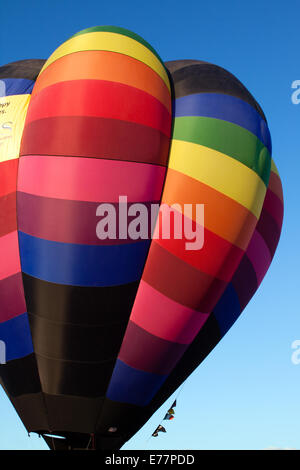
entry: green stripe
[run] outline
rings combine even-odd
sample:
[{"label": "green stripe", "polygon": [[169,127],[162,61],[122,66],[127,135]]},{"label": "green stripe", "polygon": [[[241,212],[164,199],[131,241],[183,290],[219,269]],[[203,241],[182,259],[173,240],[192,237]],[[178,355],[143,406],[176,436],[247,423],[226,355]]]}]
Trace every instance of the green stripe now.
[{"label": "green stripe", "polygon": [[244,128],[229,122],[213,118],[193,116],[191,117],[181,117],[175,118],[173,134],[173,139],[186,141],[202,145],[213,149],[229,156],[239,161],[253,170],[258,174],[267,186],[269,181],[271,165],[271,157],[268,150],[256,136]]},{"label": "green stripe", "polygon": [[131,31],[124,28],[112,26],[97,26],[89,28],[88,28],[81,31],[72,36],[72,38],[83,34],[97,32],[109,32],[121,34],[131,38],[137,41],[149,49],[158,59],[164,67],[166,71],[167,70],[164,64],[164,63],[158,54],[152,46],[140,36],[136,34]]}]

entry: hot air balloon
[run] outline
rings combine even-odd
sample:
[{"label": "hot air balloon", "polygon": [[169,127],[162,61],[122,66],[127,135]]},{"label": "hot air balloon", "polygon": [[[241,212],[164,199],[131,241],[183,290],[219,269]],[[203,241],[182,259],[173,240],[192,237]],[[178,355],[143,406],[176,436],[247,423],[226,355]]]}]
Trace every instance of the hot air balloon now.
[{"label": "hot air balloon", "polygon": [[[203,360],[233,324],[257,289],[271,262],[280,236],[283,212],[282,190],[278,172],[271,158],[271,141],[266,119],[259,105],[237,78],[220,67],[200,61],[175,61],[164,64],[154,49],[139,36],[127,30],[110,26],[91,28],[80,32],[61,45],[44,64],[38,62],[39,75],[23,109],[19,104],[14,119],[19,122],[12,155],[1,149],[0,178],[4,192],[0,201],[0,250],[3,261],[0,284],[0,337],[7,345],[7,363],[0,366],[1,383],[28,431],[42,434],[51,449],[85,448],[118,449],[135,433]],[[160,205],[171,209],[169,237],[161,233],[162,214],[149,210]],[[191,229],[178,237],[174,230],[176,220]],[[204,205],[204,213],[190,212],[183,209]],[[111,222],[110,214],[115,216],[111,232],[105,231]],[[9,194],[16,202],[6,209]],[[5,167],[5,161],[14,161],[13,169]],[[147,230],[140,226],[147,220]]]}]

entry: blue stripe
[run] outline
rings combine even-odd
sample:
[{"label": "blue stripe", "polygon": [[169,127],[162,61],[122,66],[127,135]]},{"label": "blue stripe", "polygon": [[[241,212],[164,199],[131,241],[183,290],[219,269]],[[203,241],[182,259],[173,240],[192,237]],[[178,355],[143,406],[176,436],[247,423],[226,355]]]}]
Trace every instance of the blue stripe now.
[{"label": "blue stripe", "polygon": [[122,361],[117,359],[115,366],[107,392],[106,396],[111,400],[124,403],[128,403],[140,406],[146,406],[155,395],[165,381],[167,377],[138,370],[129,366]]},{"label": "blue stripe", "polygon": [[32,353],[33,351],[33,347],[30,329],[27,312],[14,318],[0,324],[0,341],[3,342],[1,346],[5,345],[5,356],[6,362],[24,357]]},{"label": "blue stripe", "polygon": [[241,309],[238,297],[236,292],[232,284],[229,284],[216,306],[213,310],[214,315],[218,323],[220,330],[222,338],[235,322],[241,313]]},{"label": "blue stripe", "polygon": [[0,80],[0,97],[23,94],[31,94],[35,82],[31,80],[25,79],[18,79],[6,78]]},{"label": "blue stripe", "polygon": [[19,237],[21,264],[23,272],[39,279],[54,283],[83,286],[108,286],[126,284],[140,279],[143,271],[151,240],[141,241],[129,244],[101,246],[72,244],[50,241],[34,237],[19,231]]},{"label": "blue stripe", "polygon": [[246,129],[255,135],[267,148],[271,154],[272,147],[270,133],[266,123],[259,114],[252,106],[240,99],[226,94],[208,93],[202,93],[189,95],[176,99],[174,105],[174,117],[195,116],[199,116],[220,119],[236,124]]}]

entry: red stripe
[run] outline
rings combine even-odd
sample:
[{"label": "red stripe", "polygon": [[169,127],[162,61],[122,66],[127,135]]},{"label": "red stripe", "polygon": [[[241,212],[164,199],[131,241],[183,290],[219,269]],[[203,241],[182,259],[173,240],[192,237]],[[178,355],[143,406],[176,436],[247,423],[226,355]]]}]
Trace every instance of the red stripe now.
[{"label": "red stripe", "polygon": [[0,197],[16,191],[17,183],[17,175],[18,169],[19,159],[17,158],[0,163]]},{"label": "red stripe", "polygon": [[270,176],[270,178],[268,188],[270,190],[277,195],[277,196],[281,201],[283,204],[283,197],[282,184],[279,176],[275,173],[271,171]]},{"label": "red stripe", "polygon": [[154,288],[171,299],[181,304],[199,312],[210,313],[219,297],[222,295],[227,285],[225,282],[215,278],[201,271],[186,263],[169,252],[156,243],[152,242],[146,264],[142,279]]},{"label": "red stripe", "polygon": [[21,147],[21,155],[79,156],[95,158],[101,158],[157,164],[167,166],[170,140],[162,133],[152,128],[133,123],[118,120],[92,117],[77,117],[57,117],[44,119],[29,123],[24,129]]},{"label": "red stripe", "polygon": [[186,249],[186,242],[189,242],[185,238],[181,239],[165,239],[153,240],[153,243],[158,243],[167,250],[187,263],[202,271],[203,272],[229,283],[244,253],[244,251],[210,231],[205,229],[204,230],[204,245],[202,249],[191,251]]},{"label": "red stripe", "polygon": [[37,95],[32,98],[26,119],[26,123],[40,119],[58,116],[86,116],[103,117],[111,119],[117,119],[137,123],[154,128],[162,132],[169,137],[171,129],[171,116],[164,106],[156,98],[141,90],[121,83],[101,80],[90,80],[76,80],[60,82],[47,87],[40,91]]}]

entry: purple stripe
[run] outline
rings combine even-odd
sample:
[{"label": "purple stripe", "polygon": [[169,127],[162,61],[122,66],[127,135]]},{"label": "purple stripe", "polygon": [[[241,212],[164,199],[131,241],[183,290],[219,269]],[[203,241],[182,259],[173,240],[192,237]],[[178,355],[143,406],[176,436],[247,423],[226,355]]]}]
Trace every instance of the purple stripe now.
[{"label": "purple stripe", "polygon": [[257,289],[257,281],[256,274],[251,262],[246,254],[245,254],[232,279],[232,284],[238,296],[239,301],[240,305],[242,311],[248,303],[256,291]]},{"label": "purple stripe", "polygon": [[182,356],[189,345],[176,343],[159,338],[149,333],[131,321],[129,321],[120,352],[118,358],[129,366],[139,370],[153,374],[164,375],[168,375]]},{"label": "purple stripe", "polygon": [[269,189],[266,194],[263,207],[267,210],[274,219],[276,222],[279,228],[281,228],[282,224],[283,216],[283,205],[282,201],[278,198],[278,196]]},{"label": "purple stripe", "polygon": [[270,252],[263,238],[259,232],[255,230],[246,252],[248,257],[252,264],[256,274],[258,285],[260,284],[267,271],[272,259],[271,260]]},{"label": "purple stripe", "polygon": [[[42,197],[20,192],[17,197],[18,205],[18,226],[20,231],[35,237],[57,242],[77,244],[98,245],[118,245],[126,243],[135,243],[141,239],[134,240],[127,235],[126,239],[119,239],[119,211],[125,211],[126,207],[122,207],[117,203],[109,203],[114,207],[116,215],[116,239],[108,239],[102,240],[97,237],[96,227],[103,217],[95,215],[100,202],[75,201]],[[143,206],[147,207],[148,225],[147,239],[150,239],[151,231],[151,204],[159,204],[158,200],[150,202],[143,202]],[[128,225],[136,216],[131,216],[122,228],[128,234]],[[127,206],[127,210],[135,204],[131,201]]]},{"label": "purple stripe", "polygon": [[266,243],[270,251],[272,257],[273,257],[280,237],[281,230],[272,216],[264,207],[262,211],[257,224],[256,229],[262,236]]},{"label": "purple stripe", "polygon": [[20,272],[11,276],[0,281],[0,322],[4,322],[26,312],[26,307],[23,287],[22,276]]}]

